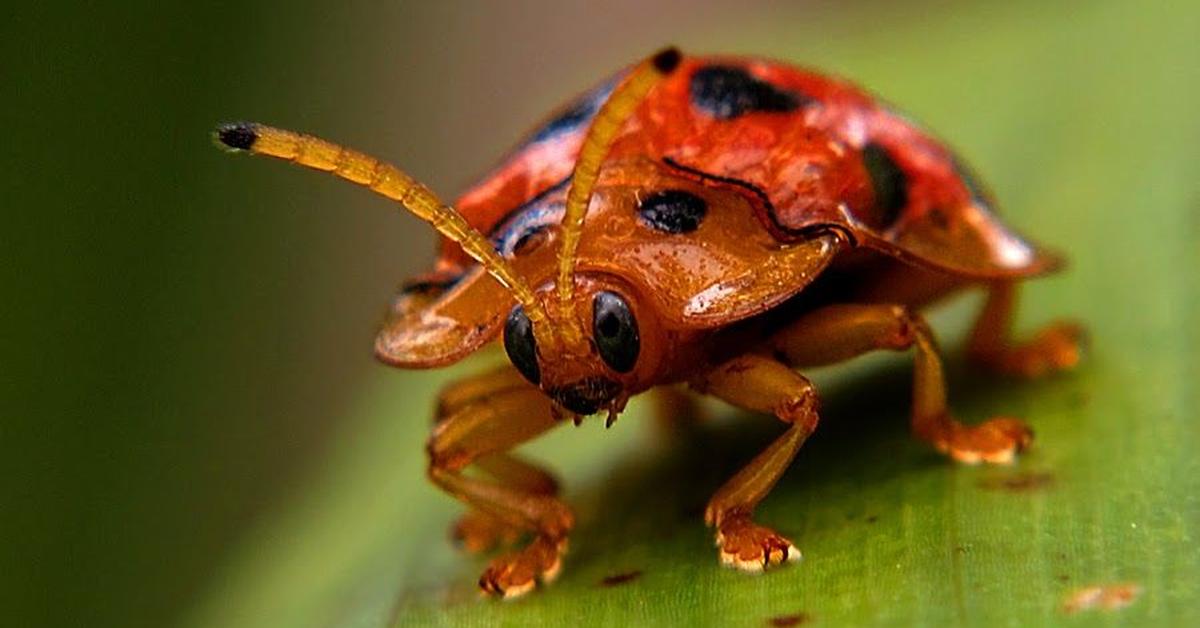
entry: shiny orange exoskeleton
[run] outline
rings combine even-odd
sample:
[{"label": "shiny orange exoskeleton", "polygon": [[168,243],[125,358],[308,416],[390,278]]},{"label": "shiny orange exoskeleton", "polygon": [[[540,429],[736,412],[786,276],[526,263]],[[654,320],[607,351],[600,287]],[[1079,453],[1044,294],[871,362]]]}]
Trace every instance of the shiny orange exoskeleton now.
[{"label": "shiny orange exoskeleton", "polygon": [[317,138],[250,123],[223,125],[216,134],[223,145],[331,172],[387,196],[437,228],[445,237],[435,269],[406,285],[394,301],[375,347],[381,361],[411,369],[452,364],[500,337],[512,364],[452,385],[442,392],[428,449],[430,479],[470,508],[453,530],[466,547],[479,551],[529,535],[529,544],[494,561],[479,579],[484,592],[516,596],[557,574],[574,519],[551,476],[508,451],[565,421],[604,411],[611,423],[631,396],[654,388],[682,402],[683,386],[751,410],[774,414],[788,427],[772,444],[716,492],[705,511],[724,563],[755,571],[800,557],[790,540],[751,520],[754,512],[817,424],[817,393],[797,369],[838,362],[873,350],[915,350],[912,426],[916,435],[961,462],[1007,462],[1032,439],[1024,422],[1005,417],[965,426],[948,412],[940,357],[930,330],[917,310],[934,300],[973,285],[990,294],[968,343],[971,358],[1002,373],[1035,376],[1075,365],[1081,331],[1070,323],[1054,323],[1028,342],[1014,343],[1009,335],[1017,282],[1055,270],[1058,260],[1014,233],[992,213],[992,199],[955,154],[923,130],[851,83],[779,63],[743,58],[685,58],[670,48],[612,78],[557,112],[452,208],[392,165]]}]

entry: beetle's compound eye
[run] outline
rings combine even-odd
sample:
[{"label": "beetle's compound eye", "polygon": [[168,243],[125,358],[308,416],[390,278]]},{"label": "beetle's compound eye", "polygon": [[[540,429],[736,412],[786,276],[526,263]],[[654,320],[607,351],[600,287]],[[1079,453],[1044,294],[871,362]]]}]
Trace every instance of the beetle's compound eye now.
[{"label": "beetle's compound eye", "polygon": [[536,343],[531,322],[519,304],[511,312],[506,321],[503,340],[506,352],[512,363],[527,380],[536,385],[540,384],[540,370],[538,362]]},{"label": "beetle's compound eye", "polygon": [[601,357],[614,371],[624,373],[634,369],[640,349],[640,340],[636,321],[626,301],[616,293],[605,291],[596,294],[593,304],[593,331],[595,343]]}]

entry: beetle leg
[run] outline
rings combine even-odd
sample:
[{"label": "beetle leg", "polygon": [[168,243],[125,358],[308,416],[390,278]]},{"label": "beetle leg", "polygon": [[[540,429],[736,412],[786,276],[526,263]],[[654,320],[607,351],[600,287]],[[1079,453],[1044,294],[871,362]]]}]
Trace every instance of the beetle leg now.
[{"label": "beetle leg", "polygon": [[1015,453],[1032,442],[1032,433],[1022,421],[1011,418],[994,418],[978,425],[964,425],[953,418],[947,406],[943,368],[932,333],[924,319],[908,307],[893,305],[842,304],[829,306],[810,312],[775,334],[769,341],[770,346],[792,366],[813,366],[835,363],[874,350],[905,350],[915,348],[912,421],[914,434],[960,462],[973,463],[981,461],[1001,463],[1011,462]]},{"label": "beetle leg", "polygon": [[788,429],[717,491],[709,501],[705,514],[706,523],[716,527],[716,541],[721,562],[747,571],[760,571],[767,567],[800,558],[800,552],[789,540],[770,529],[754,523],[751,518],[754,508],[766,496],[789,465],[801,446],[817,425],[817,396],[810,382],[784,364],[763,356],[749,354],[732,359],[693,381],[692,385],[699,390],[746,409],[773,414],[789,425]]},{"label": "beetle leg", "polygon": [[[435,425],[470,403],[505,390],[529,386],[514,368],[506,364],[496,369],[462,379],[447,386],[440,392],[434,421]],[[492,549],[498,545],[510,545],[516,542],[522,534],[522,530],[476,508],[471,508],[451,526],[450,536],[459,546],[471,553],[481,553]],[[502,483],[520,487],[528,491],[554,495],[558,490],[553,476],[509,453],[498,453],[477,460],[475,466]]]},{"label": "beetle leg", "polygon": [[[463,549],[472,553],[482,553],[499,546],[506,546],[517,543],[524,531],[483,510],[471,508],[451,526],[451,538]],[[558,491],[557,483],[553,476],[516,455],[509,453],[498,453],[476,460],[474,466],[501,483],[535,494],[554,496]]]},{"label": "beetle leg", "polygon": [[[495,559],[482,575],[478,584],[486,593],[510,597],[529,592],[539,580],[548,582],[557,574],[566,545],[566,537],[575,520],[569,508],[554,496],[555,484],[549,475],[504,452],[558,425],[552,415],[549,399],[533,386],[521,385],[493,391],[485,397],[461,402],[449,416],[437,423],[427,445],[430,460],[429,477],[438,486],[484,515],[481,521],[495,520],[510,529],[534,533],[534,540],[523,550]],[[492,481],[464,475],[463,470],[473,464],[501,481]]]},{"label": "beetle leg", "polygon": [[470,403],[508,389],[526,387],[530,386],[526,381],[511,365],[506,364],[494,369],[460,379],[445,386],[438,395],[434,423],[440,422],[456,411]]},{"label": "beetle leg", "polygon": [[1000,282],[988,285],[988,298],[971,333],[967,351],[973,361],[1003,374],[1032,378],[1075,367],[1080,360],[1086,335],[1081,325],[1068,321],[1057,321],[1048,325],[1027,341],[1019,343],[1011,339],[1011,328],[1014,315],[1017,286],[1012,282]]}]

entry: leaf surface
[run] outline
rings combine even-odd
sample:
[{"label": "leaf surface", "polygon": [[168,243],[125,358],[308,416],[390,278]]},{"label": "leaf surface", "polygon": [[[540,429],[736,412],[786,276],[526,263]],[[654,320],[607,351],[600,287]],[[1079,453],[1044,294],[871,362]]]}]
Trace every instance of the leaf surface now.
[{"label": "leaf surface", "polygon": [[[707,495],[781,430],[772,420],[717,407],[715,420],[664,438],[642,403],[606,432],[599,420],[560,429],[526,450],[560,472],[579,521],[563,573],[555,585],[511,604],[480,600],[473,584],[486,561],[458,554],[447,542],[447,527],[461,507],[425,482],[423,449],[434,393],[445,381],[481,367],[481,360],[437,373],[381,371],[347,417],[343,443],[307,492],[252,533],[191,620],[194,625],[383,626],[395,624],[564,625],[756,625],[786,617],[827,625],[1018,625],[1098,623],[1200,625],[1200,467],[1196,385],[1200,294],[1200,115],[1196,7],[1172,11],[1155,3],[1098,2],[1000,10],[988,3],[867,33],[842,22],[784,26],[778,23],[741,36],[745,42],[776,42],[763,52],[848,74],[909,108],[955,143],[991,181],[1013,226],[1067,252],[1068,272],[1027,286],[1020,311],[1023,330],[1063,315],[1085,321],[1094,339],[1086,364],[1073,374],[1033,383],[998,381],[966,370],[955,349],[980,300],[971,297],[934,313],[933,322],[949,348],[952,406],[968,422],[999,414],[1027,417],[1038,434],[1035,447],[1011,467],[957,467],[912,440],[905,429],[911,372],[908,356],[874,356],[814,374],[825,399],[822,425],[759,512],[761,520],[791,535],[805,553],[803,562],[758,578],[722,569],[700,515]],[[1128,607],[1115,610],[1064,611],[1068,595],[1086,586],[1132,583],[1141,591]]]}]

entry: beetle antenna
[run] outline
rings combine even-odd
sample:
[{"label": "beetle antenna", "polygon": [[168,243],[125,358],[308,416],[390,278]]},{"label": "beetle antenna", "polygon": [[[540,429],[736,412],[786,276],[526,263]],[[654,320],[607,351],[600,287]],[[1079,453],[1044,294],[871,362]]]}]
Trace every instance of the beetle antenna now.
[{"label": "beetle antenna", "polygon": [[[679,50],[671,46],[639,63],[603,104],[592,121],[581,146],[566,199],[564,215],[561,222],[562,244],[558,259],[559,264],[557,286],[560,310],[564,313],[572,312],[574,295],[574,273],[579,242],[585,217],[603,161],[614,143],[623,124],[654,86],[676,69],[681,59]],[[569,344],[576,344],[582,336],[574,316],[566,316],[562,326],[565,337]]]},{"label": "beetle antenna", "polygon": [[272,157],[322,171],[367,188],[398,203],[449,239],[455,242],[470,256],[480,263],[521,304],[534,327],[545,329],[548,318],[546,310],[527,283],[495,250],[490,242],[455,209],[441,201],[434,192],[394,166],[365,154],[312,136],[259,124],[243,122],[219,125],[214,138],[225,149]]}]

